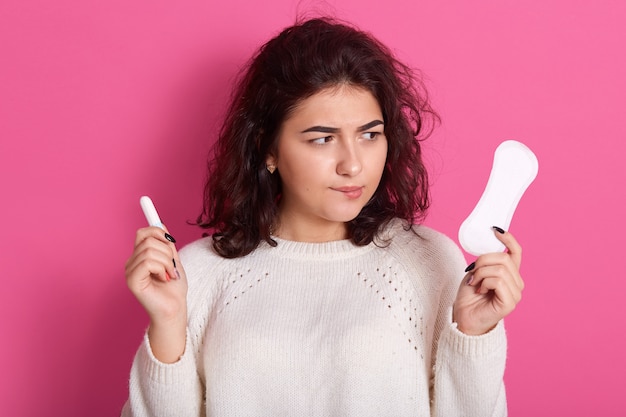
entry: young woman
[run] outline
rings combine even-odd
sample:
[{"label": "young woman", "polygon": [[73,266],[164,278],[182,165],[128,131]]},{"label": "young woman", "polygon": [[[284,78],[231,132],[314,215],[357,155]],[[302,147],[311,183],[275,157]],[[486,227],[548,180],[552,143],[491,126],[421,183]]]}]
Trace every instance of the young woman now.
[{"label": "young woman", "polygon": [[461,252],[451,240],[419,223],[428,207],[428,180],[421,158],[419,139],[427,135],[434,116],[421,83],[383,45],[364,32],[328,19],[312,19],[288,28],[260,48],[238,83],[217,142],[198,224],[214,233],[177,251],[172,236],[155,227],[140,228],[126,270],[127,285],[149,314],[151,323],[132,367],[129,399],[122,414],[141,416],[506,416],[506,400],[503,380],[507,343],[502,320],[520,300],[523,283],[519,273],[521,249],[512,235],[496,227],[493,232],[507,246],[507,252],[482,255],[467,268]]}]

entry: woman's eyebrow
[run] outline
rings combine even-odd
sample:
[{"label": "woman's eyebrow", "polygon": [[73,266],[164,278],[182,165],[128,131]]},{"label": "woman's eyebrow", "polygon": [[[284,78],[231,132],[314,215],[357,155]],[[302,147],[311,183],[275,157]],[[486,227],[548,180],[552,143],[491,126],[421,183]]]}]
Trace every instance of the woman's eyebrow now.
[{"label": "woman's eyebrow", "polygon": [[337,133],[341,130],[338,128],[329,127],[323,126],[313,126],[302,131],[301,133],[313,132],[330,133]]},{"label": "woman's eyebrow", "polygon": [[384,122],[380,120],[374,120],[358,128],[357,131],[362,132],[370,129],[376,126],[380,125],[384,125]]},{"label": "woman's eyebrow", "polygon": [[[301,133],[313,132],[328,133],[337,133],[341,130],[339,128],[323,126],[313,126],[302,131]],[[362,132],[372,128],[379,125],[384,125],[384,122],[380,120],[374,120],[370,122],[357,128],[357,132]]]}]

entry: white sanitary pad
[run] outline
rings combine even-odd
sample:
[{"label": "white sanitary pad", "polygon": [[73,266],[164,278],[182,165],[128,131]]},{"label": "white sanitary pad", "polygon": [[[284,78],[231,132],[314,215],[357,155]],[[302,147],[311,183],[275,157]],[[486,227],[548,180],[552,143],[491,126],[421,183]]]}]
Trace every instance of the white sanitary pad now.
[{"label": "white sanitary pad", "polygon": [[513,140],[509,140],[500,144],[496,149],[491,173],[485,189],[475,208],[462,224],[459,230],[459,241],[464,250],[473,255],[478,256],[487,253],[504,251],[505,247],[494,235],[492,225],[508,230],[515,210],[524,192],[536,177],[538,170],[538,160],[532,151],[522,143]]}]

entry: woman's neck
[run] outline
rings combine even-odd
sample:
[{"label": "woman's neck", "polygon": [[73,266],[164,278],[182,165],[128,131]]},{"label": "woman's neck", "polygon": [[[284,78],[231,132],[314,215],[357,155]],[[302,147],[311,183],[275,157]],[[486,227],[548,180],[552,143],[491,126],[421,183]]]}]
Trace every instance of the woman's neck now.
[{"label": "woman's neck", "polygon": [[343,240],[348,238],[347,225],[342,222],[316,221],[311,221],[306,219],[296,218],[281,215],[277,224],[271,234],[282,239],[291,241],[316,243]]}]

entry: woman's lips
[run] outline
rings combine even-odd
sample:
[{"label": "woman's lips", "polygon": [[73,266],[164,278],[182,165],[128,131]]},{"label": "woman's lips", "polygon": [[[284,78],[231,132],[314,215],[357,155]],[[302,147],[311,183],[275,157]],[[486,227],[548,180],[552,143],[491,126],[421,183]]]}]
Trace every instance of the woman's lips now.
[{"label": "woman's lips", "polygon": [[361,186],[347,186],[345,187],[341,187],[331,188],[334,190],[340,192],[348,198],[351,199],[356,199],[360,197],[362,195],[363,191],[363,187]]}]

